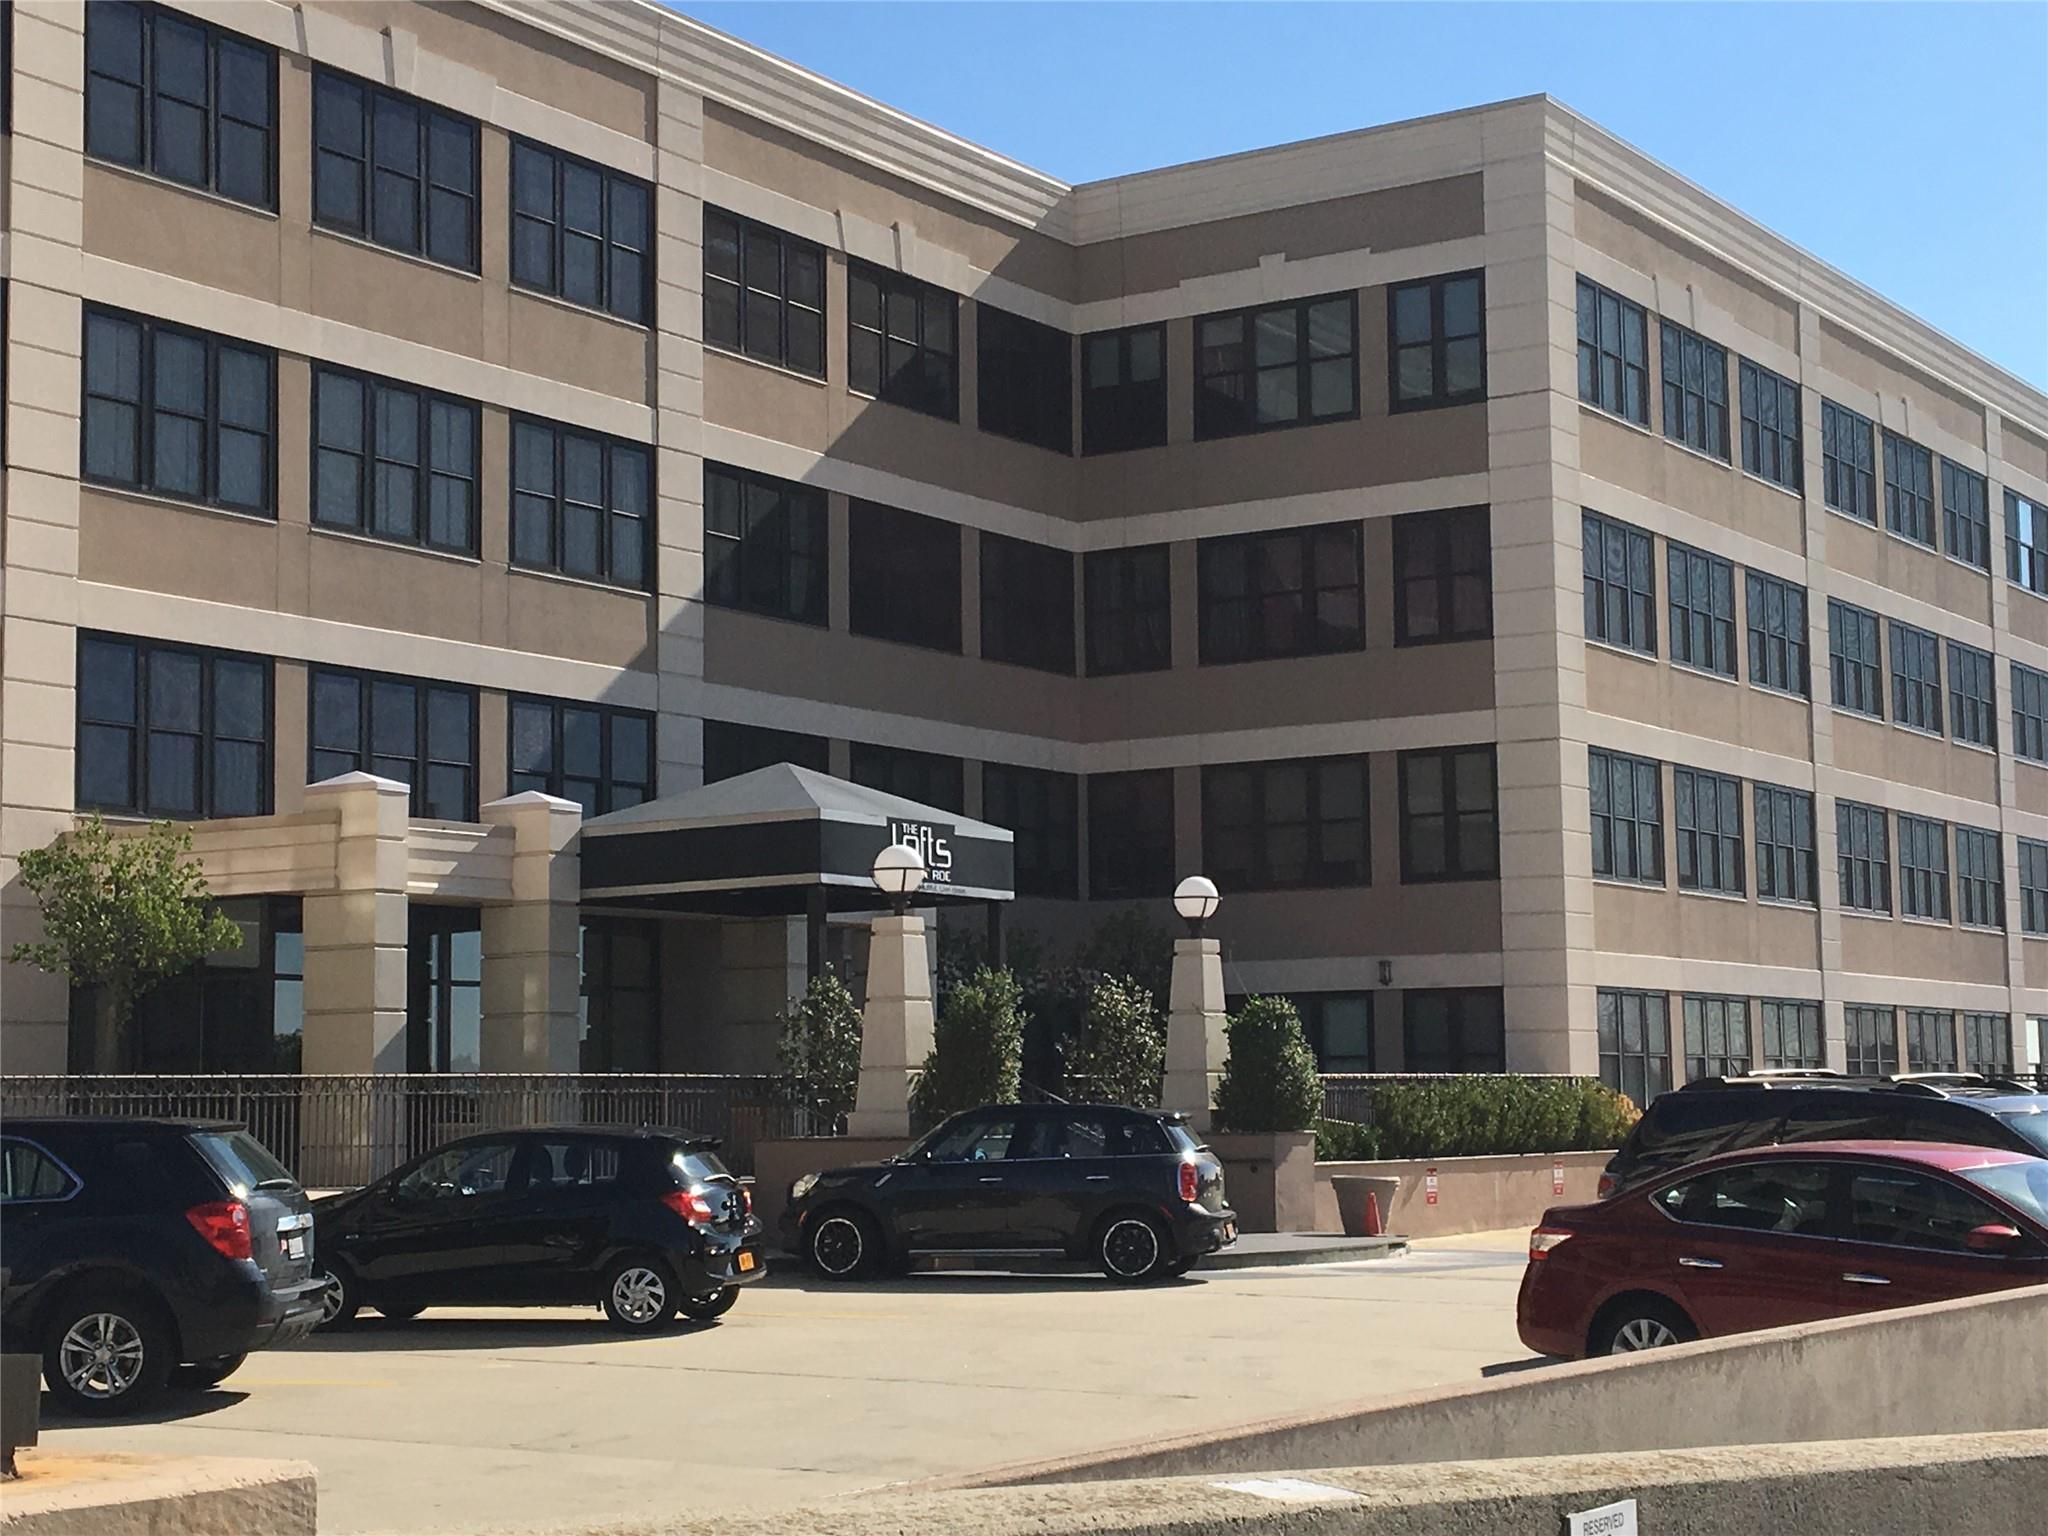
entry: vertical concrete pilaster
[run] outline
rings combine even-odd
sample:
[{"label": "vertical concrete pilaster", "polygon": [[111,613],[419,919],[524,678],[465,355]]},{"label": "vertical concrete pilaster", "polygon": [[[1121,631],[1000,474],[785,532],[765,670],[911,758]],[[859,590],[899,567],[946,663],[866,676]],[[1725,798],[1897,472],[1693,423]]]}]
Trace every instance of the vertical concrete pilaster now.
[{"label": "vertical concrete pilaster", "polygon": [[1225,999],[1220,941],[1212,938],[1181,937],[1175,941],[1170,978],[1164,1071],[1160,1103],[1167,1108],[1186,1111],[1191,1127],[1204,1134],[1212,1129],[1215,1094],[1227,1056]]},{"label": "vertical concrete pilaster", "polygon": [[479,818],[488,825],[510,828],[513,838],[512,902],[487,906],[482,910],[481,1067],[488,1072],[573,1072],[580,1066],[580,857],[576,840],[583,817],[578,803],[531,790],[483,805]]},{"label": "vertical concrete pilaster", "polygon": [[305,965],[303,1070],[309,1073],[366,1074],[406,1070],[409,790],[406,785],[364,773],[350,773],[309,786],[304,795],[308,812],[329,811],[338,818],[335,888],[305,895],[303,902]]},{"label": "vertical concrete pilaster", "polygon": [[923,1067],[934,1040],[934,1008],[926,921],[918,914],[877,916],[871,926],[856,1106],[849,1116],[848,1135],[859,1137],[908,1137],[910,1133],[909,1091],[912,1073]]}]

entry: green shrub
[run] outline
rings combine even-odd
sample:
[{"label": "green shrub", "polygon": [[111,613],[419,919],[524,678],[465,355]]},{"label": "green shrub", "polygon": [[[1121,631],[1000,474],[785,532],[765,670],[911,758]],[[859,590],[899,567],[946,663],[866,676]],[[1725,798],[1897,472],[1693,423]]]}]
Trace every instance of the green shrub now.
[{"label": "green shrub", "polygon": [[1580,1120],[1578,1146],[1593,1149],[1618,1147],[1630,1133],[1641,1116],[1641,1111],[1629,1098],[1597,1080],[1578,1079]]},{"label": "green shrub", "polygon": [[1391,1159],[1518,1154],[1603,1149],[1619,1146],[1638,1114],[1628,1100],[1600,1083],[1584,1079],[1474,1076],[1374,1085],[1373,1128],[1378,1133],[1381,1157]]},{"label": "green shrub", "polygon": [[1376,1127],[1347,1121],[1318,1118],[1314,1124],[1317,1161],[1370,1161],[1381,1157],[1379,1134]]},{"label": "green shrub", "polygon": [[994,971],[982,966],[953,988],[936,1022],[933,1050],[927,1057],[912,1096],[913,1113],[927,1123],[981,1104],[1015,1102],[1019,1093],[1024,1020],[1019,983],[1008,971]]},{"label": "green shrub", "polygon": [[1090,1095],[1108,1102],[1138,1106],[1155,1106],[1159,1103],[1165,1046],[1163,1025],[1151,993],[1129,977],[1103,977],[1092,988],[1080,1026],[1067,1051],[1066,1074],[1085,1083]]},{"label": "green shrub", "polygon": [[822,1123],[816,1128],[824,1134],[836,1134],[854,1103],[858,1079],[862,1032],[861,1013],[849,991],[836,975],[828,971],[813,979],[807,990],[782,1016],[778,1052],[782,1070],[789,1076],[800,1100],[818,1112]]},{"label": "green shrub", "polygon": [[1223,1127],[1236,1132],[1293,1132],[1313,1128],[1322,1104],[1322,1086],[1316,1063],[1293,1005],[1282,997],[1251,997],[1227,1024],[1228,1054],[1216,1098],[1216,1117]]}]

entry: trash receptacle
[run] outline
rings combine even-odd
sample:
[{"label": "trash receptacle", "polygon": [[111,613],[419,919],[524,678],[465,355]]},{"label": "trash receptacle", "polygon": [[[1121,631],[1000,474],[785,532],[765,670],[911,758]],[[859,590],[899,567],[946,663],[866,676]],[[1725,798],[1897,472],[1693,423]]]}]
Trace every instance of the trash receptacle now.
[{"label": "trash receptacle", "polygon": [[[1343,1232],[1349,1236],[1381,1235],[1389,1230],[1393,1203],[1401,1182],[1397,1176],[1333,1175],[1331,1180]],[[1369,1203],[1377,1220],[1377,1231],[1369,1220]]]}]

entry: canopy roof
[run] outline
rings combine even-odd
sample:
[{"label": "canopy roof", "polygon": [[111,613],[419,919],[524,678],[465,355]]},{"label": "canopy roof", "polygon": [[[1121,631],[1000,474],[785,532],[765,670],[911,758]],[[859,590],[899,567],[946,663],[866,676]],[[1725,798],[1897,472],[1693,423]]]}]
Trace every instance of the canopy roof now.
[{"label": "canopy roof", "polygon": [[870,910],[885,904],[870,874],[876,854],[891,843],[911,843],[923,854],[929,874],[914,901],[1010,900],[1013,890],[1013,834],[1005,829],[785,762],[589,820],[582,825],[581,891],[586,904],[669,912],[750,915],[794,914],[806,911],[818,889],[831,910]]}]

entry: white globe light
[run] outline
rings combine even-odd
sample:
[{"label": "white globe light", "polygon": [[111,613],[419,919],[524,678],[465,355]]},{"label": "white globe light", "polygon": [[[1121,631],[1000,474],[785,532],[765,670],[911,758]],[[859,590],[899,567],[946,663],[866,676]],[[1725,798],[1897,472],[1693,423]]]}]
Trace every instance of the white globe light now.
[{"label": "white globe light", "polygon": [[872,868],[872,878],[880,890],[893,898],[906,897],[919,888],[924,881],[926,869],[922,856],[916,849],[904,844],[889,844],[877,855]]},{"label": "white globe light", "polygon": [[1195,875],[1182,880],[1176,887],[1173,896],[1174,908],[1179,916],[1191,923],[1203,922],[1212,917],[1220,905],[1220,895],[1215,884],[1205,876]]}]

